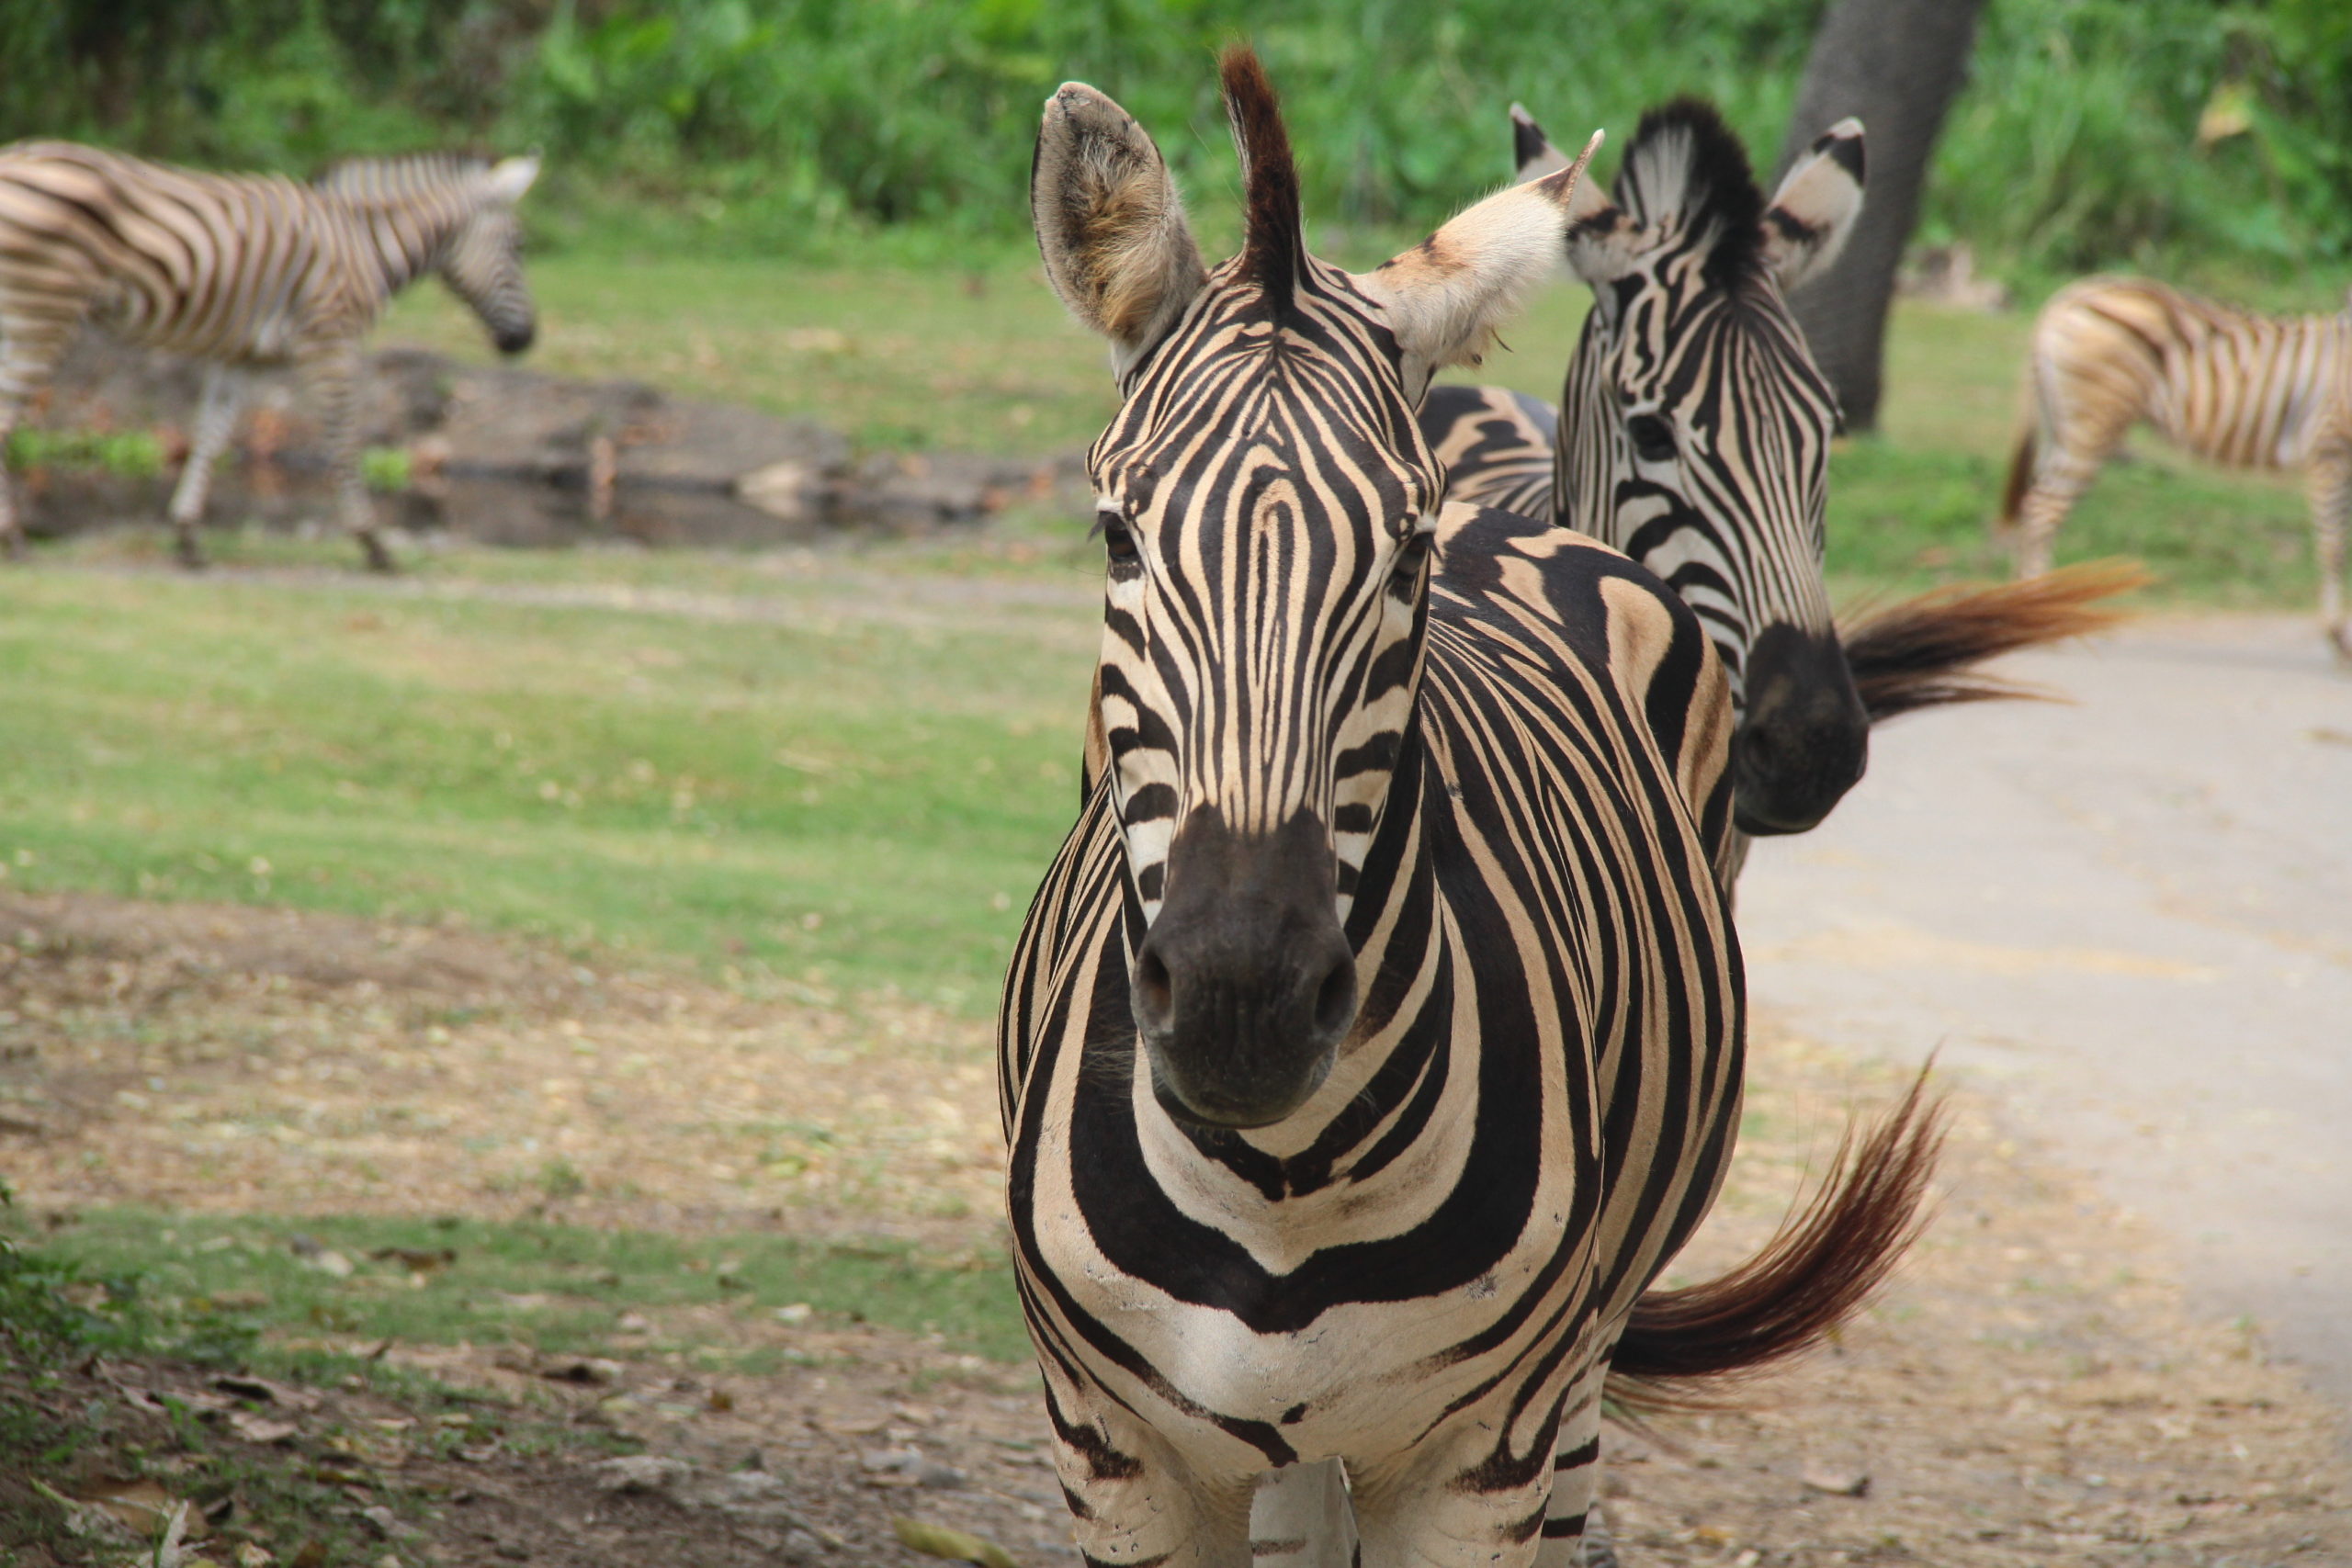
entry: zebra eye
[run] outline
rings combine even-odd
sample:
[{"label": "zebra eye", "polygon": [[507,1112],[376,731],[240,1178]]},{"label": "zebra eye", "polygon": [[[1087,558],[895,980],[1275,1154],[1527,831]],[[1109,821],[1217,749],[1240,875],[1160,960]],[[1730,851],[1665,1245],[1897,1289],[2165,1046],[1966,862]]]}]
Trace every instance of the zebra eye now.
[{"label": "zebra eye", "polygon": [[1633,415],[1628,421],[1628,432],[1639,457],[1645,461],[1663,462],[1672,459],[1677,452],[1672,428],[1665,419],[1654,412]]},{"label": "zebra eye", "polygon": [[1400,542],[1393,565],[1393,573],[1398,580],[1408,580],[1416,576],[1430,555],[1432,535],[1426,531],[1417,530]]},{"label": "zebra eye", "polygon": [[1098,511],[1092,533],[1102,536],[1109,560],[1115,569],[1128,567],[1139,562],[1139,549],[1132,530],[1118,513],[1108,510]]}]

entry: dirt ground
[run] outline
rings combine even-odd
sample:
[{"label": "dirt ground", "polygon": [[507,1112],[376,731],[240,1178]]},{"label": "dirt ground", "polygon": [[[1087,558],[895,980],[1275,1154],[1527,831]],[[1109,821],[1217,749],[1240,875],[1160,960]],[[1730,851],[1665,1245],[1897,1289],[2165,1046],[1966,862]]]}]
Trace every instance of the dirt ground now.
[{"label": "dirt ground", "polygon": [[[827,1235],[889,1234],[944,1255],[995,1246],[999,1149],[984,1027],[910,1007],[720,988],[680,974],[597,968],[458,929],[417,930],[275,912],[0,895],[0,1166],[33,1214],[130,1201],[210,1211],[447,1213],[674,1229],[756,1225]],[[1629,1564],[2267,1564],[2352,1562],[2352,1472],[2332,1413],[2267,1361],[2252,1333],[2190,1312],[2160,1241],[2013,1132],[1998,1103],[1957,1079],[1937,1221],[1882,1303],[1813,1364],[1747,1390],[1744,1410],[1611,1434],[1610,1510]],[[144,1449],[151,1475],[175,1462],[158,1391],[198,1404],[256,1460],[332,1478],[322,1505],[397,1562],[600,1567],[649,1561],[914,1564],[890,1521],[905,1515],[996,1540],[1022,1563],[1068,1560],[1031,1373],[878,1328],[831,1333],[716,1313],[664,1334],[772,1337],[809,1363],[752,1378],[650,1359],[547,1364],[512,1347],[390,1347],[383,1355],[484,1393],[454,1423],[363,1390],[238,1391],[175,1367],[95,1363],[40,1396],[60,1415],[107,1411],[118,1453]],[[1756,1037],[1749,1126],[1724,1203],[1678,1273],[1694,1279],[1759,1243],[1832,1146],[1850,1110],[1886,1103],[1898,1081],[1807,1043],[1768,1016]],[[300,1565],[302,1542],[242,1540],[230,1506],[204,1560],[260,1566],[241,1544]],[[578,1177],[552,1191],[540,1174],[557,1158]],[[95,1473],[55,1478],[74,1496],[107,1479]],[[641,1440],[645,1456],[612,1461],[616,1436]],[[522,1441],[534,1423],[578,1439]]]}]

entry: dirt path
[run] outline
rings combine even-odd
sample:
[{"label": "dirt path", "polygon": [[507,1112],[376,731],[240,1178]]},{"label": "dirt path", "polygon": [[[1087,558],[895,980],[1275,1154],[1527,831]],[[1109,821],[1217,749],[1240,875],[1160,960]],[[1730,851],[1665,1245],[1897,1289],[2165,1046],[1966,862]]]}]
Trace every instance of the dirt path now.
[{"label": "dirt path", "polygon": [[[0,897],[1,1163],[34,1211],[143,1201],[218,1212],[440,1211],[689,1230],[754,1224],[837,1235],[888,1231],[935,1250],[994,1245],[997,1147],[983,1031],[965,1021],[815,996],[746,998],[668,973],[604,973],[479,935],[242,909],[168,908],[94,899]],[[2161,1237],[2019,1145],[2003,1102],[1962,1086],[1936,1226],[1887,1299],[1828,1358],[1759,1388],[1747,1413],[1668,1422],[1654,1434],[1614,1434],[1611,1494],[1621,1540],[1647,1563],[2236,1564],[2352,1561],[2352,1485],[2324,1408],[2264,1359],[2259,1342],[2184,1303]],[[510,1436],[425,1444],[439,1417],[332,1392],[257,1451],[290,1465],[359,1461],[369,1473],[323,1504],[348,1514],[396,1495],[423,1510],[409,1561],[616,1568],[692,1543],[706,1562],[914,1562],[888,1523],[900,1512],[989,1536],[1027,1563],[1059,1560],[1060,1521],[1029,1373],[875,1329],[817,1333],[768,1313],[695,1307],[654,1325],[662,1337],[771,1348],[790,1364],[756,1379],[660,1358],[551,1367],[509,1347],[393,1347],[387,1355],[498,1396],[477,1418]],[[1851,1108],[1890,1099],[1896,1077],[1807,1043],[1769,1010],[1759,1022],[1751,1116],[1729,1194],[1683,1269],[1692,1279],[1758,1244],[1825,1156]],[[133,1433],[145,1389],[202,1393],[169,1368],[96,1368],[47,1395],[73,1412],[114,1405]],[[526,1418],[639,1438],[656,1460],[634,1482],[575,1450],[521,1441]],[[534,1175],[553,1153],[581,1176],[557,1198]],[[778,1122],[826,1134],[779,1151]],[[728,1480],[757,1452],[763,1481]]]},{"label": "dirt path", "polygon": [[2352,673],[2336,669],[2303,616],[2154,620],[2098,645],[2013,661],[2018,674],[2073,696],[2073,705],[2001,705],[1915,718],[1876,736],[1870,776],[1820,831],[1759,846],[1742,886],[1741,919],[1755,998],[1801,1018],[1808,1032],[1847,1049],[1904,1062],[1931,1051],[1987,1084],[2034,1138],[2094,1175],[2108,1199],[2143,1215],[2177,1249],[2207,1310],[2252,1315],[2344,1409],[2352,1409]]}]

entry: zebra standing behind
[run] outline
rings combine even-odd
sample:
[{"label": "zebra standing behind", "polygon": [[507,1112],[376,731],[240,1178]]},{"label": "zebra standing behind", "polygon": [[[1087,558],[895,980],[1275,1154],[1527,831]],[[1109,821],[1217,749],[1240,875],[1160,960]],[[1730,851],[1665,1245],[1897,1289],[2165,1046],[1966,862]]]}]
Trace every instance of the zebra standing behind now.
[{"label": "zebra standing behind", "polygon": [[[1817,825],[1863,773],[1871,724],[1912,708],[2013,693],[1968,671],[1995,654],[2091,630],[2109,618],[2086,606],[2129,584],[2130,573],[2096,569],[2046,583],[1930,594],[1889,608],[1847,634],[1834,624],[1825,573],[1828,457],[1839,412],[1784,299],[1834,262],[1860,211],[1864,179],[1863,128],[1849,118],[1822,135],[1767,197],[1739,141],[1710,104],[1683,98],[1644,114],[1610,196],[1570,239],[1566,259],[1594,293],[1555,413],[1539,400],[1495,388],[1439,386],[1422,406],[1422,430],[1450,471],[1455,498],[1550,519],[1623,548],[1668,581],[1695,610],[1727,667],[1739,721],[1734,742],[1736,823],[1745,834],[1798,833]],[[1522,180],[1566,163],[1525,110],[1513,107],[1514,150]]]},{"label": "zebra standing behind", "polygon": [[2344,581],[2346,511],[2352,504],[2352,306],[2330,315],[2267,316],[2193,297],[2144,278],[2095,277],[2077,281],[2055,294],[2038,315],[2031,337],[2026,390],[2027,412],[2010,466],[1997,530],[2012,533],[2017,571],[2024,579],[2049,571],[2054,533],[2132,425],[2145,420],[2168,440],[2208,460],[2243,468],[2303,470],[2313,536],[2323,629],[2341,659],[2352,661],[2352,629],[2346,626]]},{"label": "zebra standing behind", "polygon": [[533,342],[536,312],[523,276],[516,205],[538,173],[536,156],[490,163],[442,154],[352,161],[308,187],[282,176],[200,174],[64,141],[27,141],[0,148],[0,549],[21,554],[24,530],[5,465],[5,446],[29,398],[49,381],[77,328],[85,319],[121,339],[208,362],[190,454],[167,511],[184,564],[202,564],[197,535],[213,463],[227,445],[254,370],[291,366],[304,378],[310,408],[324,429],[339,520],[359,539],[371,569],[391,570],[360,471],[356,400],[362,341],[396,291],[433,270],[481,318],[501,353],[518,354]]},{"label": "zebra standing behind", "polygon": [[[1732,1145],[1742,1079],[1745,1008],[1739,955],[1713,864],[1728,823],[1729,690],[1697,616],[1652,574],[1616,552],[1528,518],[1442,502],[1444,478],[1413,416],[1433,371],[1475,357],[1580,220],[1580,164],[1487,199],[1372,274],[1348,275],[1305,253],[1296,172],[1272,92],[1252,53],[1227,53],[1223,84],[1248,193],[1243,252],[1208,269],[1156,144],[1115,103],[1074,83],[1048,101],[1033,171],[1032,210],[1048,276],[1074,314],[1111,341],[1122,406],[1088,457],[1108,561],[1094,719],[1103,766],[1026,919],[1007,982],[998,1038],[1016,1276],[1045,1380],[1057,1466],[1090,1562],[1230,1568],[1302,1553],[1343,1562],[1351,1513],[1365,1568],[1575,1562],[1593,1495],[1605,1382],[1736,1370],[1812,1342],[1860,1303],[1911,1234],[1934,1134],[1907,1104],[1808,1221],[1728,1279],[1662,1296],[1648,1287],[1708,1210]],[[1263,1479],[1323,1473],[1345,1465],[1346,1504],[1315,1515],[1251,1507]]]}]

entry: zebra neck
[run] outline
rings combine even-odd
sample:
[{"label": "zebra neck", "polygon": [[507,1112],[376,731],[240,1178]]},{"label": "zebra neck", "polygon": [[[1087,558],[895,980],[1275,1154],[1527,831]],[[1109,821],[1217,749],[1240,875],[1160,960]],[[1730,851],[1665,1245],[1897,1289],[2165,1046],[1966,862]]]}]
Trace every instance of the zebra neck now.
[{"label": "zebra neck", "polygon": [[396,293],[439,264],[447,243],[469,212],[447,195],[392,204],[355,208],[353,213],[379,269],[386,295]]},{"label": "zebra neck", "polygon": [[1295,1114],[1273,1127],[1243,1134],[1195,1128],[1181,1129],[1194,1152],[1253,1186],[1269,1201],[1310,1196],[1337,1183],[1365,1180],[1385,1168],[1426,1131],[1448,1077],[1453,963],[1425,828],[1443,815],[1445,789],[1414,723],[1406,732],[1379,829],[1367,852],[1347,928],[1357,954],[1362,1000],[1358,1027],[1323,1087]]}]

